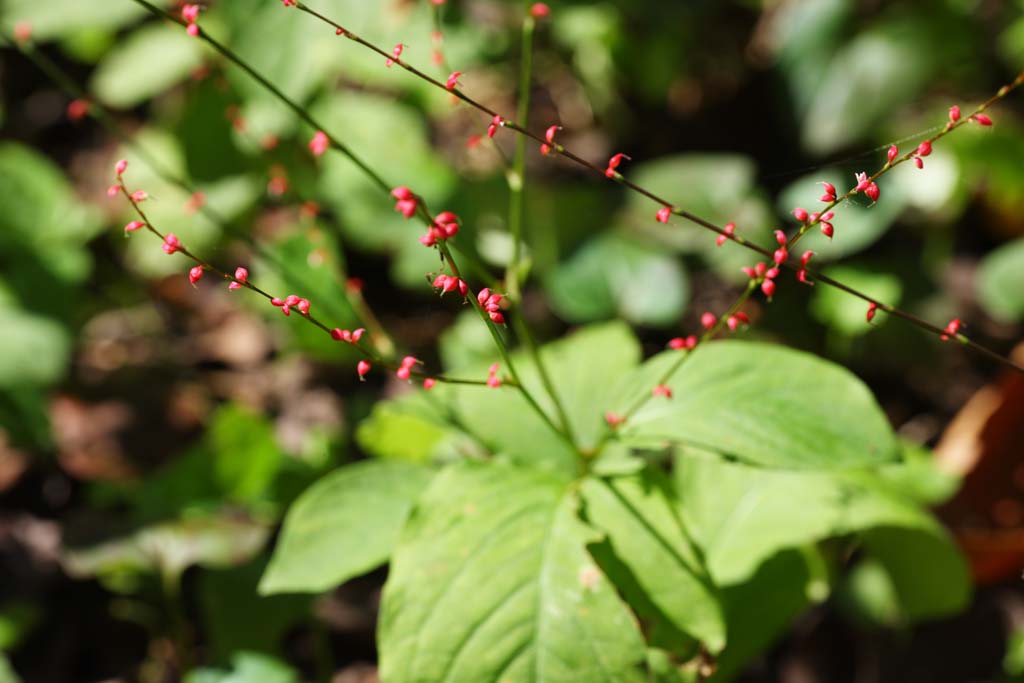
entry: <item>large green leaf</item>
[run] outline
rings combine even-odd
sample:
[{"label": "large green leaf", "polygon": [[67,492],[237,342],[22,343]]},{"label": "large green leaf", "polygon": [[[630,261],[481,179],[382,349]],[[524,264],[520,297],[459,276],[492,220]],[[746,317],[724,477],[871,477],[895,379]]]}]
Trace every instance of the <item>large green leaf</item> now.
[{"label": "large green leaf", "polygon": [[725,623],[715,594],[697,552],[682,526],[667,489],[652,470],[639,475],[602,480],[588,479],[582,487],[587,517],[591,524],[605,532],[618,560],[628,569],[647,597],[675,627],[702,640],[712,652],[721,650],[725,642]]},{"label": "large green leaf", "polygon": [[431,479],[432,471],[424,467],[396,461],[367,461],[341,468],[317,482],[297,500],[288,513],[270,564],[260,583],[260,593],[265,594],[284,592],[317,592],[326,590],[387,561],[416,497]]},{"label": "large green leaf", "polygon": [[1003,246],[988,255],[981,264],[977,274],[979,301],[991,315],[1001,320],[1014,321],[1024,318],[1024,237]]},{"label": "large green leaf", "polygon": [[[584,328],[561,340],[541,347],[540,354],[562,403],[579,446],[584,449],[595,446],[603,430],[602,414],[615,397],[616,380],[626,377],[640,360],[640,347],[628,326],[621,323],[609,323]],[[498,389],[470,386],[437,386],[433,395],[453,408],[455,423],[496,453],[504,454],[519,462],[572,475],[576,474],[576,455],[563,439],[539,417],[518,391],[509,387]],[[517,352],[513,359],[521,380],[544,410],[558,424],[555,409],[544,388],[534,363],[526,352]],[[477,368],[475,375],[462,371],[459,375],[481,379],[486,376],[485,368]],[[502,363],[502,374],[508,371]]]},{"label": "large green leaf", "polygon": [[964,562],[942,527],[927,513],[876,474],[864,471],[822,472],[771,471],[723,461],[719,457],[688,451],[676,458],[676,479],[685,519],[705,554],[707,565],[717,584],[740,584],[754,574],[760,565],[777,553],[831,537],[862,532],[867,549],[886,566],[898,588],[907,618],[912,619],[951,613],[965,605],[971,589]]},{"label": "large green leaf", "polygon": [[559,482],[542,473],[491,463],[466,463],[451,467],[438,476],[421,498],[402,535],[383,596],[380,631],[381,679],[393,683],[425,682],[471,683],[630,682],[647,680],[642,669],[646,654],[638,624],[586,550],[586,545],[600,537],[576,518],[576,498]]},{"label": "large green leaf", "polygon": [[[746,461],[769,466],[795,468],[835,468],[877,464],[892,460],[896,455],[896,442],[887,420],[865,385],[847,370],[809,354],[762,343],[723,341],[700,346],[668,382],[675,396],[671,399],[657,398],[647,401],[621,431],[626,442],[676,441],[706,447]],[[619,413],[643,395],[648,395],[657,379],[676,361],[678,352],[666,352],[648,361],[629,382],[622,386]]]},{"label": "large green leaf", "polygon": [[124,108],[135,106],[156,95],[185,79],[202,61],[202,42],[186,34],[184,28],[176,24],[152,24],[137,30],[118,43],[100,64],[93,76],[91,88],[99,100],[110,106]]}]

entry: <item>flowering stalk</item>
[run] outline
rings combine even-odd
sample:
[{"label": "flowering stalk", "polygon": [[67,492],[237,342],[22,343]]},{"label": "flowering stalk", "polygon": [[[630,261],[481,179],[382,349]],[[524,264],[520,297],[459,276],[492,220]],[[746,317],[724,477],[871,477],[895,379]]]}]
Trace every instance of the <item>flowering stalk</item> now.
[{"label": "flowering stalk", "polygon": [[[774,257],[776,252],[762,248],[730,230],[718,226],[677,206],[647,189],[625,178],[611,165],[603,168],[574,153],[561,144],[554,141],[558,126],[549,127],[545,135],[535,133],[524,126],[508,120],[489,107],[475,100],[457,88],[450,88],[399,58],[394,58],[378,46],[349,31],[334,21],[298,1],[292,2],[288,4],[317,18],[335,28],[337,33],[383,56],[415,76],[451,93],[471,106],[494,118],[492,125],[510,129],[541,144],[541,149],[546,155],[554,153],[622,185],[660,205],[657,218],[661,222],[667,222],[669,215],[675,215],[714,232],[726,240],[730,240],[770,258]],[[784,260],[776,265],[803,271],[803,276],[814,275],[816,280],[862,298],[928,332],[945,334],[944,329],[922,321],[915,316],[879,302],[847,286],[841,286],[833,279],[820,276],[803,264],[798,268]],[[944,127],[941,133],[927,142],[932,142],[971,120],[990,126],[992,121],[983,112],[988,108],[1024,83],[1024,72],[1020,72],[1014,81],[1000,88],[996,94],[977,108],[972,115]],[[858,188],[836,198],[831,206],[835,206],[858,192],[868,190],[869,196],[878,190],[873,181],[896,163],[894,158],[888,166],[871,177],[859,178]],[[1024,374],[1024,368],[986,348],[982,354]],[[980,351],[983,347],[959,333],[954,337],[967,347]],[[803,230],[785,243],[787,247],[794,245],[809,227],[805,225]],[[901,162],[914,158],[920,159],[920,150],[905,155]],[[816,218],[810,227],[822,222]]]},{"label": "flowering stalk", "polygon": [[[193,35],[204,40],[219,53],[244,71],[284,104],[322,136],[327,148],[340,152],[352,162],[386,194],[392,195],[392,187],[346,145],[329,133],[300,105],[290,98],[232,51],[214,39],[200,27]],[[558,428],[520,381],[506,343],[487,313],[472,297],[467,297],[479,312],[513,378],[512,386],[516,387],[539,416],[561,437],[568,439],[564,431]],[[429,229],[433,227],[435,221],[419,197],[408,216],[417,215]],[[184,25],[179,17],[155,6],[147,0],[133,0],[154,14]],[[449,247],[442,241],[437,245],[444,259],[448,264],[454,276],[461,278]],[[400,58],[401,46],[397,46],[391,53],[374,48],[386,58],[388,65],[399,64],[408,69]],[[447,86],[420,72],[422,77],[447,90]],[[339,35],[351,36],[341,26],[333,24]]]},{"label": "flowering stalk", "polygon": [[[18,49],[75,102],[89,102],[83,114],[91,117],[101,124],[106,130],[146,163],[160,179],[183,190],[194,198],[202,195],[201,191],[188,179],[178,175],[165,166],[121,126],[111,112],[100,103],[88,100],[85,91],[43,53],[31,47],[12,43],[4,36],[7,42]],[[348,302],[358,318],[368,329],[370,338],[382,356],[391,357],[396,352],[394,343],[362,296],[361,290],[345,286]],[[266,261],[273,263],[276,259],[262,245],[245,232],[232,230],[229,221],[203,200],[194,205],[195,211],[202,214],[227,234],[232,234],[243,241]],[[342,273],[347,285],[348,277]]]},{"label": "flowering stalk", "polygon": [[[347,340],[363,355],[379,366],[397,371],[406,368],[405,377],[413,376],[434,382],[468,385],[487,386],[485,381],[452,378],[418,371],[412,372],[409,362],[398,365],[389,363],[359,342],[360,332],[344,334],[348,331],[331,328],[310,313],[310,302],[293,295],[283,299],[274,296],[251,282],[245,269],[239,267],[233,276],[204,261],[192,252],[172,233],[162,233],[152,224],[140,205],[145,198],[145,193],[141,191],[130,192],[122,179],[127,162],[118,162],[118,183],[115,187],[130,203],[139,219],[125,225],[126,234],[144,228],[162,241],[164,251],[168,254],[180,253],[197,264],[189,271],[189,280],[194,285],[207,272],[215,274],[230,283],[229,289],[246,288],[256,293],[282,309],[287,316],[293,307],[301,317],[322,330],[337,341]],[[360,361],[359,373],[361,377],[366,374],[362,368],[370,369],[366,361]],[[508,383],[514,386],[518,381]]]}]

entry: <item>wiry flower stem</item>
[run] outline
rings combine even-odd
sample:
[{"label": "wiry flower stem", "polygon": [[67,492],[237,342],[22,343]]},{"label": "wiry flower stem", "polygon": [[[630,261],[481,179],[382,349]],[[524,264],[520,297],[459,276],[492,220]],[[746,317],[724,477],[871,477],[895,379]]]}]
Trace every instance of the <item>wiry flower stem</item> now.
[{"label": "wiry flower stem", "polygon": [[[459,88],[452,89],[403,60],[395,57],[376,45],[349,31],[339,24],[301,2],[296,1],[295,8],[307,13],[334,27],[341,35],[383,56],[415,76],[453,95],[474,108],[502,121],[502,126],[548,147],[549,151],[614,181],[666,208],[670,213],[718,234],[749,249],[771,258],[772,252],[691,213],[617,173],[613,173],[574,153],[559,143],[555,143],[519,124],[506,119],[497,112],[467,95]],[[943,336],[946,331],[919,318],[861,293],[830,278],[824,277],[801,265],[807,275],[813,275],[816,280],[876,304],[878,308],[905,320],[925,331]],[[973,114],[945,128],[930,141],[937,140],[970,120],[973,115],[981,113],[1024,83],[1024,72],[1020,72],[1014,81],[1000,88],[996,94],[977,108]],[[971,340],[958,332],[954,337],[962,344],[1006,366],[1024,374],[1024,368]],[[871,177],[872,181],[889,170],[895,163],[888,165]],[[833,207],[856,193],[852,191],[836,200]],[[803,230],[793,237],[792,245],[809,229],[805,224]],[[898,161],[903,162],[914,157],[913,151],[905,155]],[[781,264],[796,271],[800,269],[787,261]]]}]

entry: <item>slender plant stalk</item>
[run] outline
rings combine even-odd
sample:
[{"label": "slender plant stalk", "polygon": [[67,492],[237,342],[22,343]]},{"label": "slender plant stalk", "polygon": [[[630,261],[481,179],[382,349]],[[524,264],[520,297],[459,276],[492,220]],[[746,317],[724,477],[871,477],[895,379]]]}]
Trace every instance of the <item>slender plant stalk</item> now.
[{"label": "slender plant stalk", "polygon": [[[516,140],[515,154],[512,168],[506,173],[510,192],[509,207],[509,227],[513,244],[513,251],[505,272],[505,284],[509,295],[517,305],[512,312],[512,324],[518,338],[524,344],[536,367],[545,391],[549,394],[563,429],[570,439],[575,442],[572,426],[565,409],[523,314],[520,276],[522,272],[524,197],[526,173],[526,138],[519,136]],[[517,122],[525,128],[528,124],[532,75],[533,38],[536,20],[528,13],[523,20],[517,118]]]},{"label": "slender plant stalk", "polygon": [[[552,152],[624,186],[666,208],[673,214],[725,237],[729,240],[770,258],[773,253],[734,233],[728,233],[722,228],[680,207],[651,191],[627,179],[619,173],[606,174],[606,170],[576,154],[557,142],[549,143],[543,136],[504,118],[496,111],[472,98],[459,89],[448,89],[446,85],[399,58],[395,58],[378,46],[349,31],[339,24],[301,2],[295,2],[296,9],[308,13],[333,27],[343,36],[383,56],[415,76],[453,95],[469,105],[491,116],[502,119],[502,126],[542,144],[547,144]],[[876,305],[879,309],[907,321],[923,330],[934,334],[945,335],[945,330],[844,285],[837,288]],[[928,140],[933,142],[970,121],[972,114],[981,113],[1024,83],[1024,72],[1020,72],[1014,81],[1000,88],[996,94],[958,122],[945,126],[939,134]],[[962,344],[1024,375],[1024,367],[972,341],[961,333],[951,336]],[[812,269],[804,267],[805,272],[818,282],[835,287],[838,283],[833,279],[822,276]],[[914,157],[911,151],[871,177],[875,179],[893,167]],[[832,203],[829,208],[845,201],[854,194],[852,190]],[[799,266],[787,260],[783,265],[792,270],[800,270]],[[801,235],[814,224],[804,226]]]},{"label": "slender plant stalk", "polygon": [[[388,196],[393,186],[388,183],[346,145],[324,127],[304,108],[288,96],[231,50],[213,38],[200,27],[196,35],[245,72],[289,108],[304,122],[326,135],[330,148],[343,154],[353,163]],[[507,383],[518,389],[527,402],[552,429],[563,438],[568,438],[563,431],[557,428],[526,387],[521,384],[505,340],[473,296],[466,297],[478,311],[511,375],[513,380]],[[184,22],[178,17],[154,5],[147,0],[132,0],[154,14],[183,26]],[[455,277],[461,277],[448,245],[439,244],[442,255]],[[433,226],[433,218],[421,199],[417,204],[417,214],[427,227]],[[575,444],[571,446],[576,450]]]},{"label": "slender plant stalk", "polygon": [[[30,47],[23,46],[3,35],[4,42],[17,49],[31,61],[53,82],[72,98],[80,98],[89,102],[88,115],[97,121],[114,137],[119,140],[148,165],[160,179],[193,195],[199,191],[198,187],[188,179],[170,170],[143,145],[127,133],[111,112],[98,102],[91,100],[78,84],[43,53]],[[383,357],[392,357],[395,353],[395,344],[361,294],[345,287],[348,303],[358,318],[367,328],[370,337]],[[224,232],[242,240],[262,258],[282,269],[286,267],[276,256],[245,232],[232,229],[229,221],[206,202],[196,209]]]}]

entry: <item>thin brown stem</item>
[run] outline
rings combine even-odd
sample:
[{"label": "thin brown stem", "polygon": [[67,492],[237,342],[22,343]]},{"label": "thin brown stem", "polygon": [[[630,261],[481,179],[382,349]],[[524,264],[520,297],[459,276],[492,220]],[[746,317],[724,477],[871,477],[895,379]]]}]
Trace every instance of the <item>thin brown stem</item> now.
[{"label": "thin brown stem", "polygon": [[[343,36],[377,53],[417,77],[453,95],[469,105],[490,116],[502,118],[502,126],[549,147],[550,152],[561,156],[592,172],[608,178],[668,209],[674,214],[690,222],[721,235],[738,244],[770,258],[774,252],[757,245],[734,233],[728,233],[722,228],[673,204],[668,200],[626,178],[617,172],[607,175],[605,169],[578,155],[559,143],[550,143],[541,135],[506,119],[493,109],[473,99],[458,88],[452,89],[403,60],[395,57],[371,42],[349,31],[339,24],[301,2],[296,2],[295,7],[334,27]],[[944,330],[923,321],[910,314],[858,293],[859,297],[867,301],[873,301],[881,308],[927,332],[945,334]],[[958,333],[955,337],[966,346],[1023,374],[1024,368]],[[1000,88],[997,93],[977,108],[974,113],[981,113],[1024,83],[1024,72],[1020,72],[1014,81]],[[928,140],[933,142],[970,121],[971,114],[944,128],[940,133]],[[895,166],[913,158],[914,152],[909,152],[871,177],[873,181]],[[793,246],[817,221],[802,225],[801,230],[786,245]],[[851,190],[826,207],[822,213],[847,200],[856,193]],[[835,280],[818,276],[817,280],[829,286],[835,286]],[[838,288],[849,293],[857,291],[845,286]],[[805,269],[809,275],[813,272],[809,269]]]}]

